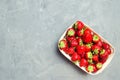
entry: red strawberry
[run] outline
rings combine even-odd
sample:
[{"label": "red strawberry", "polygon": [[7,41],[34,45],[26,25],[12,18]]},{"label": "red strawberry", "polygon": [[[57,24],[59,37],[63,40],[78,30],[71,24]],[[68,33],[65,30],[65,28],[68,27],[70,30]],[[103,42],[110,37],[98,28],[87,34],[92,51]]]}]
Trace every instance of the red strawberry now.
[{"label": "red strawberry", "polygon": [[109,49],[110,47],[110,45],[104,42],[103,43],[103,48],[105,49]]},{"label": "red strawberry", "polygon": [[92,64],[93,66],[94,72],[98,71],[97,70],[96,66],[94,65],[96,64]]},{"label": "red strawberry", "polygon": [[101,47],[97,45],[93,45],[92,47],[92,51],[96,54],[98,54],[101,49]]},{"label": "red strawberry", "polygon": [[108,58],[100,58],[100,60],[98,60],[102,63],[105,63],[107,59]]},{"label": "red strawberry", "polygon": [[80,67],[86,67],[88,64],[87,60],[83,58],[82,58],[80,62]]},{"label": "red strawberry", "polygon": [[81,58],[84,58],[85,57],[85,53],[81,53],[83,54],[80,54]]},{"label": "red strawberry", "polygon": [[78,44],[79,45],[83,45],[83,42],[81,38],[79,37],[77,38]]},{"label": "red strawberry", "polygon": [[77,32],[77,36],[79,36],[79,37],[83,35],[84,31],[84,29],[79,30]]},{"label": "red strawberry", "polygon": [[80,56],[75,52],[71,57],[72,62],[73,61],[80,60]]},{"label": "red strawberry", "polygon": [[91,48],[92,44],[90,43],[89,43],[85,45],[85,51],[88,52],[92,49]]},{"label": "red strawberry", "polygon": [[83,37],[83,42],[88,43],[92,42],[92,34],[84,34]]},{"label": "red strawberry", "polygon": [[68,46],[66,39],[61,39],[63,40],[59,41],[58,47],[62,50],[65,50]]},{"label": "red strawberry", "polygon": [[102,49],[100,53],[100,62],[102,62],[102,63],[106,62],[107,59],[109,55],[108,51],[104,49]]},{"label": "red strawberry", "polygon": [[107,54],[111,54],[111,49],[109,47],[106,51],[109,53]]},{"label": "red strawberry", "polygon": [[67,36],[66,38],[68,42],[70,42],[74,39],[76,38],[72,36]]},{"label": "red strawberry", "polygon": [[74,28],[80,30],[84,27],[84,25],[81,21],[77,21],[75,24]]},{"label": "red strawberry", "polygon": [[69,28],[67,32],[67,36],[74,36],[75,34],[75,30],[73,28]]},{"label": "red strawberry", "polygon": [[98,62],[99,60],[98,55],[93,55],[92,59],[94,62]]},{"label": "red strawberry", "polygon": [[84,32],[84,34],[91,34],[92,31],[90,29],[86,28]]},{"label": "red strawberry", "polygon": [[100,58],[105,59],[109,58],[108,57],[108,52],[104,49],[102,49],[100,53]]},{"label": "red strawberry", "polygon": [[98,35],[94,34],[93,37],[93,42],[96,43],[100,40],[100,37]]},{"label": "red strawberry", "polygon": [[87,66],[86,69],[87,72],[92,72],[92,73],[97,71],[96,66],[93,64],[91,64]]},{"label": "red strawberry", "polygon": [[66,53],[71,55],[72,54],[75,52],[74,47],[69,47],[71,48],[67,48],[65,51]]},{"label": "red strawberry", "polygon": [[103,65],[101,62],[98,62],[96,65],[97,70],[98,69],[101,69]]},{"label": "red strawberry", "polygon": [[76,48],[77,53],[80,54],[85,53],[85,46],[83,44],[82,46],[78,45]]},{"label": "red strawberry", "polygon": [[101,47],[102,47],[102,41],[100,40],[95,44],[97,45]]},{"label": "red strawberry", "polygon": [[77,38],[76,40],[75,38],[71,40],[70,45],[72,47],[74,47],[78,45],[78,43]]},{"label": "red strawberry", "polygon": [[92,59],[93,56],[91,52],[87,52],[85,55],[86,59]]}]

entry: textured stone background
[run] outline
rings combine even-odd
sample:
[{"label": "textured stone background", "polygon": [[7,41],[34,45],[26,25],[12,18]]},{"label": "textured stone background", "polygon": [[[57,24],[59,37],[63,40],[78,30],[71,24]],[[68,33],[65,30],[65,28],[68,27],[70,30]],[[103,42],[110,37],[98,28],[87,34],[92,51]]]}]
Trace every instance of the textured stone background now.
[{"label": "textured stone background", "polygon": [[[0,0],[0,80],[114,80],[119,80],[120,78],[120,67],[119,69],[120,63],[120,41],[120,6],[120,0]],[[57,48],[57,42],[59,38],[67,27],[77,20],[81,20],[92,27],[94,30],[100,34],[110,42],[114,46],[116,50],[115,55],[113,59],[106,69],[101,74],[94,76],[89,75],[85,73],[81,70],[75,66],[61,55]]]}]

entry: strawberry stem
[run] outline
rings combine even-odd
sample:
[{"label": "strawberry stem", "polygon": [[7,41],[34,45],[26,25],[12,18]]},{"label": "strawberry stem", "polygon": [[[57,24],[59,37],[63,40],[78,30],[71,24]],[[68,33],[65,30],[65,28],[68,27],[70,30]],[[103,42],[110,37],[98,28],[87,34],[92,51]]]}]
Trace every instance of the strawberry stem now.
[{"label": "strawberry stem", "polygon": [[68,32],[68,36],[73,36],[74,35],[74,31],[73,30],[69,30]]},{"label": "strawberry stem", "polygon": [[88,71],[91,72],[93,72],[94,68],[93,70],[93,66],[89,65],[88,67]]},{"label": "strawberry stem", "polygon": [[91,59],[93,57],[91,52],[88,52],[88,57]]},{"label": "strawberry stem", "polygon": [[99,37],[96,35],[94,35],[93,38],[93,40],[99,40]]},{"label": "strawberry stem", "polygon": [[97,63],[96,66],[98,69],[102,68],[102,63]]},{"label": "strawberry stem", "polygon": [[105,50],[103,48],[100,53],[101,55],[105,53]]},{"label": "strawberry stem", "polygon": [[99,53],[98,49],[94,49],[94,53],[97,54]]},{"label": "strawberry stem", "polygon": [[93,63],[92,59],[88,59],[88,63],[92,64]]},{"label": "strawberry stem", "polygon": [[60,41],[59,46],[60,48],[64,48],[65,46],[64,41]]}]

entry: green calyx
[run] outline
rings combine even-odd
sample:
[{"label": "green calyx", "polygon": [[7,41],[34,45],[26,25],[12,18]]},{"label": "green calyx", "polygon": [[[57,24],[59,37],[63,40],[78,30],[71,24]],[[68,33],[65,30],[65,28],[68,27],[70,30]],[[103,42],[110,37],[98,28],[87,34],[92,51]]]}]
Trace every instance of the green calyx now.
[{"label": "green calyx", "polygon": [[[83,41],[81,40],[78,42],[81,47],[83,45]],[[79,37],[76,37],[77,40]]]},{"label": "green calyx", "polygon": [[82,46],[83,45],[83,41],[80,41],[79,44],[80,45]]},{"label": "green calyx", "polygon": [[77,21],[74,25],[74,29],[77,29]]},{"label": "green calyx", "polygon": [[104,54],[105,53],[105,49],[102,49],[100,53],[100,55]]},{"label": "green calyx", "polygon": [[91,48],[92,44],[89,43],[85,45],[88,47]]},{"label": "green calyx", "polygon": [[90,60],[93,56],[91,52],[88,52],[88,58],[90,58]]},{"label": "green calyx", "polygon": [[65,45],[64,41],[60,41],[59,44],[59,48],[64,48],[65,46]]},{"label": "green calyx", "polygon": [[98,54],[99,53],[98,49],[94,49],[94,54]]},{"label": "green calyx", "polygon": [[92,59],[88,59],[88,63],[92,64],[93,62],[93,60]]},{"label": "green calyx", "polygon": [[93,41],[95,41],[99,40],[99,36],[95,35],[93,37]]},{"label": "green calyx", "polygon": [[97,63],[96,66],[98,69],[102,68],[102,63]]},{"label": "green calyx", "polygon": [[83,29],[80,31],[82,35],[84,33],[84,29]]},{"label": "green calyx", "polygon": [[69,30],[67,34],[68,36],[72,36],[76,33],[72,30]]},{"label": "green calyx", "polygon": [[93,72],[94,70],[93,66],[91,65],[90,65],[87,67],[88,71],[89,72]]}]

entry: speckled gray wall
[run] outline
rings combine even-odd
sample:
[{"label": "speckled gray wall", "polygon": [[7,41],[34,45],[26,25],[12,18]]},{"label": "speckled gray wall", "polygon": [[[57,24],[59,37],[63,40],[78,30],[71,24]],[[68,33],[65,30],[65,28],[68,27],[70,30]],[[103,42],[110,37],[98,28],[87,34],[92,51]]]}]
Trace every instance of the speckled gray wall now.
[{"label": "speckled gray wall", "polygon": [[[120,54],[119,56],[120,50],[120,34],[119,36],[120,30],[120,0],[0,0],[0,80],[112,80],[116,80],[120,79],[120,68],[119,70],[120,63],[119,58],[120,60]],[[81,20],[92,27],[94,30],[100,34],[110,42],[114,46],[116,50],[115,55],[112,61],[105,70],[101,74],[94,76],[89,75],[85,73],[81,70],[75,66],[61,55],[57,48],[57,42],[59,38],[67,27],[77,20]]]}]

